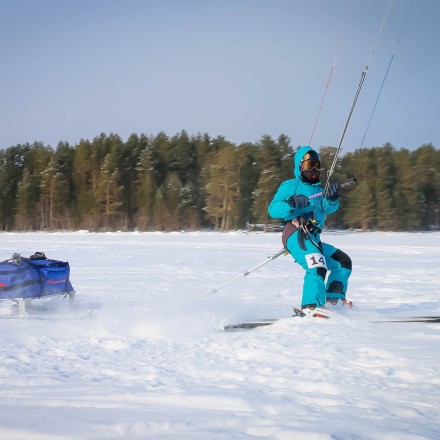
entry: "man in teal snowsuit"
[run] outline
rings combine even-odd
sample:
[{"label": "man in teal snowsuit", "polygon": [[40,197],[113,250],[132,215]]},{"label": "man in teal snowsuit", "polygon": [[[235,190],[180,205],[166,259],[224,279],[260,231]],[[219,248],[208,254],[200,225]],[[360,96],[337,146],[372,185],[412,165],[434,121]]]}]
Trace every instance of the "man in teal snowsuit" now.
[{"label": "man in teal snowsuit", "polygon": [[271,218],[284,219],[283,243],[296,262],[302,266],[305,270],[301,308],[306,312],[325,306],[326,301],[336,304],[340,300],[345,300],[348,279],[352,270],[352,263],[350,257],[340,250],[326,243],[321,242],[320,234],[325,222],[325,215],[333,213],[339,208],[338,194],[340,186],[336,184],[329,185],[325,196],[310,197],[325,190],[319,185],[320,179],[320,161],[319,154],[312,148],[308,146],[303,146],[296,152],[294,160],[294,172],[295,178],[283,182],[280,186],[268,208]]}]

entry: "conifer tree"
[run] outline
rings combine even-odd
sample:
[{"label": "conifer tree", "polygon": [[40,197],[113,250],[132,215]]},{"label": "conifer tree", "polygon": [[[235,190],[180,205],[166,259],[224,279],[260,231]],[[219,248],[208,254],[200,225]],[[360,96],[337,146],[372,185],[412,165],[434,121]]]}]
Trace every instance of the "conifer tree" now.
[{"label": "conifer tree", "polygon": [[[398,181],[394,189],[394,196],[398,210],[395,230],[409,231],[418,229],[420,226],[419,210],[417,196],[417,187],[415,183],[416,179],[414,173],[411,161],[411,155],[409,151],[405,149],[402,149],[394,154],[394,158],[398,172]],[[404,210],[400,209],[404,206]]]},{"label": "conifer tree", "polygon": [[39,205],[39,209],[41,218],[41,224],[39,229],[45,229],[49,230],[70,228],[72,224],[70,216],[71,211],[69,202],[70,186],[69,179],[59,167],[56,156],[54,155],[46,168],[41,175],[41,193]]},{"label": "conifer tree", "polygon": [[55,173],[54,178],[55,191],[54,206],[54,216],[55,228],[69,229],[73,227],[74,221],[72,214],[75,203],[74,193],[73,172],[73,166],[75,150],[66,142],[60,142],[54,152],[52,160]]},{"label": "conifer tree", "polygon": [[155,197],[155,201],[153,209],[154,221],[154,227],[159,230],[168,231],[176,230],[180,227],[179,220],[179,203],[182,186],[177,174],[172,172],[168,174],[163,185],[160,186],[156,192]]},{"label": "conifer tree", "polygon": [[142,151],[136,168],[137,172],[136,192],[137,216],[137,224],[143,231],[153,226],[153,211],[155,199],[156,187],[154,175],[154,162],[151,157],[152,153],[151,148],[147,148]]},{"label": "conifer tree", "polygon": [[208,134],[199,134],[191,138],[191,141],[195,147],[196,151],[197,163],[197,169],[200,170],[202,169],[206,161],[208,156],[212,150],[212,144],[211,139]]},{"label": "conifer tree", "polygon": [[436,188],[436,177],[439,173],[436,160],[436,154],[432,144],[422,145],[422,146],[414,152],[414,172],[417,179],[416,184],[418,188],[418,206],[421,223],[421,227],[425,230],[429,230],[436,226],[436,218],[438,219],[439,198],[440,194]]},{"label": "conifer tree", "polygon": [[101,169],[100,178],[97,190],[96,197],[99,204],[101,222],[100,225],[104,230],[109,230],[117,228],[125,227],[125,225],[122,221],[121,210],[122,201],[121,197],[122,193],[122,188],[119,184],[118,173],[116,162],[117,155],[107,154]]},{"label": "conifer tree", "polygon": [[179,212],[180,226],[182,228],[194,230],[199,229],[201,225],[201,216],[199,198],[199,189],[196,183],[189,182],[181,187],[180,198],[178,208]]},{"label": "conifer tree", "polygon": [[293,149],[290,144],[291,142],[289,137],[281,133],[277,140],[277,145],[280,153],[281,159],[280,168],[280,177],[282,181],[288,179],[293,178],[293,158],[294,156]]},{"label": "conifer tree", "polygon": [[197,188],[197,209],[201,226],[208,227],[213,227],[212,220],[207,214],[205,208],[207,204],[207,196],[206,189],[209,179],[209,166],[212,162],[214,157],[223,146],[232,146],[233,144],[227,141],[224,137],[220,136],[211,139],[206,133],[202,136],[199,136],[193,141],[197,152],[197,175],[194,184]]},{"label": "conifer tree", "polygon": [[350,228],[368,230],[373,228],[376,222],[374,215],[374,201],[371,189],[366,180],[360,180],[356,187],[350,194],[354,195],[346,205],[344,221]]},{"label": "conifer tree", "polygon": [[258,182],[253,194],[255,201],[253,211],[257,222],[264,223],[266,232],[270,217],[267,208],[282,180],[281,171],[281,166],[283,154],[276,142],[269,135],[264,135],[258,145],[258,152],[257,157],[260,170]]},{"label": "conifer tree", "polygon": [[240,172],[239,190],[240,192],[240,202],[238,206],[239,210],[238,224],[242,229],[249,223],[255,223],[255,217],[253,212],[254,200],[254,192],[258,182],[259,176],[259,170],[257,164],[257,148],[254,144],[248,143],[239,145],[238,150],[238,157]]},{"label": "conifer tree", "polygon": [[75,197],[75,222],[78,228],[96,229],[96,220],[98,216],[98,209],[95,197],[95,190],[94,185],[96,185],[96,170],[94,170],[94,164],[92,160],[92,144],[87,140],[82,139],[75,149],[73,165],[73,177]]},{"label": "conifer tree", "polygon": [[41,184],[40,182],[41,193],[39,205],[40,217],[41,215],[40,225],[39,229],[48,230],[52,230],[56,228],[55,213],[57,198],[57,174],[54,165],[53,157],[44,171],[41,174]]},{"label": "conifer tree", "polygon": [[235,146],[225,141],[217,153],[213,155],[210,161],[207,165],[208,169],[207,175],[208,175],[206,187],[206,205],[204,209],[214,225],[215,229],[222,231],[236,228],[239,215],[240,194],[239,190],[240,168],[238,159],[238,152]]},{"label": "conifer tree", "polygon": [[91,152],[90,156],[91,166],[91,182],[93,191],[97,191],[100,180],[100,174],[106,157],[112,148],[112,139],[105,134],[106,133],[102,133],[93,139],[91,145]]},{"label": "conifer tree", "polygon": [[165,182],[166,177],[168,169],[168,165],[170,161],[172,147],[170,141],[168,137],[164,132],[159,132],[157,136],[152,139],[152,146],[154,158],[154,164],[156,180],[156,184],[158,188]]},{"label": "conifer tree", "polygon": [[[28,148],[24,158],[24,170],[26,170],[25,181],[20,187],[20,210],[17,210],[17,215],[20,219],[20,223],[27,229],[34,230],[46,229],[48,227],[43,216],[41,200],[42,190],[42,181],[45,170],[53,155],[53,150],[49,147],[44,146],[41,142],[35,142]],[[23,199],[27,199],[27,206],[25,208],[23,204]],[[26,218],[24,221],[23,208],[26,209]]]},{"label": "conifer tree", "polygon": [[197,147],[194,139],[189,137],[185,130],[178,135],[174,136],[171,140],[172,150],[171,149],[169,168],[178,177],[179,182],[174,178],[174,186],[176,190],[179,189],[179,196],[176,200],[177,206],[170,205],[170,200],[168,195],[169,210],[178,212],[179,227],[190,228],[194,229],[200,225],[201,210],[198,201],[200,194],[199,188],[203,187],[203,183],[200,178],[200,173],[197,152]]},{"label": "conifer tree", "polygon": [[[330,177],[330,183],[338,183],[340,184],[347,180],[347,177],[351,176],[353,172],[353,166],[352,155],[350,154],[344,156],[339,156],[333,169],[333,173]],[[321,167],[321,186],[325,187],[329,178],[329,174],[332,168],[335,155],[337,151],[336,147],[327,146],[325,147],[321,147],[320,151]],[[331,215],[326,217],[326,223],[327,227],[337,229],[345,226],[344,219],[346,206],[347,204],[343,202],[346,197],[346,191],[340,191],[339,197],[341,202],[338,210]]]},{"label": "conifer tree", "polygon": [[[347,190],[341,190],[340,197],[342,202],[340,208],[341,214],[343,221],[341,224],[351,228],[372,229],[376,227],[376,211],[375,188],[374,150],[366,149],[362,149],[353,153],[349,153],[342,159],[341,182],[346,178],[355,176],[359,182],[355,185]],[[334,215],[328,217],[333,217]]]},{"label": "conifer tree", "polygon": [[17,187],[16,205],[15,226],[18,230],[23,231],[32,229],[32,223],[30,220],[35,213],[35,202],[32,198],[30,192],[31,181],[30,176],[29,170],[25,169],[22,177]]},{"label": "conifer tree", "polygon": [[195,145],[190,139],[186,131],[182,131],[179,135],[174,136],[171,140],[171,150],[169,156],[168,169],[177,173],[182,184],[185,184],[189,181],[195,181],[197,174],[197,151]]},{"label": "conifer tree", "polygon": [[154,220],[153,225],[155,230],[162,231],[166,230],[167,219],[169,214],[168,209],[166,203],[166,199],[165,190],[164,186],[160,186],[157,190],[155,194],[155,201],[153,209],[153,216]]},{"label": "conifer tree", "polygon": [[118,150],[118,175],[119,183],[122,189],[122,197],[121,213],[126,220],[128,230],[135,226],[135,220],[137,208],[136,201],[137,170],[137,166],[141,153],[148,145],[148,139],[144,136],[139,137],[137,134],[131,134],[127,141],[123,143],[119,136],[113,135],[112,142],[112,149]]},{"label": "conifer tree", "polygon": [[397,213],[393,191],[397,182],[397,172],[393,158],[395,149],[389,143],[375,150],[375,192],[377,227],[380,230],[395,230],[396,226]]},{"label": "conifer tree", "polygon": [[179,230],[180,226],[180,205],[181,199],[182,185],[179,177],[177,172],[172,172],[168,174],[162,189],[164,197],[164,202],[166,209],[166,214],[164,218],[164,229],[167,231]]}]

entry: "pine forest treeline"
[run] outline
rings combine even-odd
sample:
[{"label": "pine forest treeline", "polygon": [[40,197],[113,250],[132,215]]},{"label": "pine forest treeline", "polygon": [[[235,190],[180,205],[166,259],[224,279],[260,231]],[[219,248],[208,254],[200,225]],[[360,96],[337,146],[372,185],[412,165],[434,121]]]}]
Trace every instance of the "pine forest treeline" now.
[{"label": "pine forest treeline", "polygon": [[[84,140],[73,146],[61,141],[55,150],[39,142],[13,146],[0,151],[0,217],[2,231],[65,230],[85,229],[93,231],[134,230],[153,230],[166,231],[211,228],[222,231],[245,228],[250,224],[268,225],[278,223],[268,217],[267,206],[281,181],[292,177],[294,151],[287,136],[281,134],[276,140],[265,134],[259,142],[235,145],[222,137],[211,138],[207,134],[192,136],[183,131],[171,138],[162,132],[154,136],[132,134],[125,143],[115,134],[97,136],[92,141]],[[342,191],[340,211],[328,217],[328,226],[332,228],[352,228],[368,230],[401,231],[440,229],[440,151],[429,144],[412,151],[405,149],[396,150],[391,144],[346,154],[340,157],[332,181],[342,182],[354,174],[358,179],[358,185]],[[322,147],[320,152],[324,168],[329,169],[336,148]]]}]

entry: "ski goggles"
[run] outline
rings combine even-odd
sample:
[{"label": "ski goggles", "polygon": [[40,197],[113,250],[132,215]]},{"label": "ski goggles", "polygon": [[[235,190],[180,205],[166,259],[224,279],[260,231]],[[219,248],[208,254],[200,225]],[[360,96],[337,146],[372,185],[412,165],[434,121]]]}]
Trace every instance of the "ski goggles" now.
[{"label": "ski goggles", "polygon": [[300,167],[302,171],[310,171],[314,169],[318,171],[321,169],[321,164],[319,159],[316,153],[312,152],[310,153],[306,153],[303,158],[300,164]]}]

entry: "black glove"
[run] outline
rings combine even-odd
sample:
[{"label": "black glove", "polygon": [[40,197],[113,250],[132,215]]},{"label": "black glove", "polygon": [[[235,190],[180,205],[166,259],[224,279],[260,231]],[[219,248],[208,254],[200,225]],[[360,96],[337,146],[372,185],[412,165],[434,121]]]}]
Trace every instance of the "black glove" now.
[{"label": "black glove", "polygon": [[294,195],[290,197],[287,201],[288,204],[293,208],[302,209],[308,206],[309,206],[309,201],[307,196],[300,194],[296,195]]},{"label": "black glove", "polygon": [[339,193],[340,185],[337,183],[333,184],[331,184],[329,185],[327,190],[326,197],[328,200],[333,201],[337,200],[339,196]]}]

